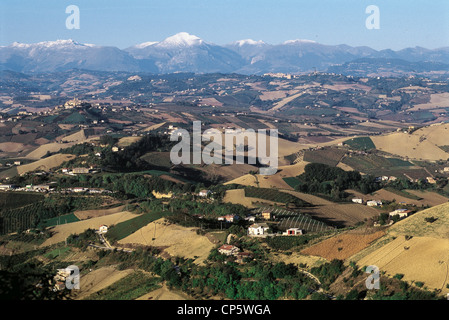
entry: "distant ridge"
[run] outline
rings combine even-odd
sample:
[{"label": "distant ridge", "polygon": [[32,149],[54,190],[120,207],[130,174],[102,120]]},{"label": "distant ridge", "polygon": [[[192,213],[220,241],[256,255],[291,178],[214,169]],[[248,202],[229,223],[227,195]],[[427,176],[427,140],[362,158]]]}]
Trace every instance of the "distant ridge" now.
[{"label": "distant ridge", "polygon": [[[66,71],[74,68],[101,71],[118,71],[164,73],[183,72],[206,73],[218,72],[224,73],[259,74],[272,72],[295,73],[303,73],[315,70],[319,71],[338,70],[351,73],[355,63],[367,63],[371,72],[376,72],[377,69],[391,66],[398,72],[415,72],[447,71],[449,63],[449,47],[430,50],[422,47],[407,48],[399,51],[387,50],[378,51],[368,47],[353,47],[346,45],[327,45],[304,39],[287,40],[280,44],[272,45],[261,40],[243,39],[223,46],[210,43],[196,36],[183,31],[160,41],[147,41],[122,50],[112,46],[100,46],[93,44],[84,44],[71,39],[65,40],[47,41],[31,44],[26,44],[15,42],[10,45],[0,47],[0,69],[26,73]],[[387,65],[382,65],[382,61],[387,61]]]}]

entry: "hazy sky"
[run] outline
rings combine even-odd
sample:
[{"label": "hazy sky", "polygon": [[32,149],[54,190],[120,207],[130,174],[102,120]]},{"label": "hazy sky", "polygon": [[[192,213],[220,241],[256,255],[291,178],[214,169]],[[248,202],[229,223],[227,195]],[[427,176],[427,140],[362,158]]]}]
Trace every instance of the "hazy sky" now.
[{"label": "hazy sky", "polygon": [[[198,36],[206,41],[222,45],[238,40],[250,38],[276,44],[293,39],[309,39],[325,44],[347,44],[353,46],[365,45],[377,49],[390,48],[396,50],[408,47],[420,46],[432,49],[449,45],[449,0],[244,0],[71,0],[0,0],[0,45],[8,45],[14,42],[31,43],[50,40],[65,39],[73,39],[79,42],[114,46],[125,48],[135,44],[151,41],[160,41],[173,34],[184,31]],[[80,29],[66,29],[67,12],[66,7],[70,5],[77,5],[80,11]],[[380,29],[367,30],[365,22],[370,15],[364,11],[370,5],[378,6],[380,13]]]}]

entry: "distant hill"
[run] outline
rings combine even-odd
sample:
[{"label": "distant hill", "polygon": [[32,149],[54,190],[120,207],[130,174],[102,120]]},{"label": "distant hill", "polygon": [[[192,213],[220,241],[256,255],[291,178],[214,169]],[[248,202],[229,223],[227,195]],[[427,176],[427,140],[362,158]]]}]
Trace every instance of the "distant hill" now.
[{"label": "distant hill", "polygon": [[304,39],[289,40],[275,45],[249,39],[241,40],[222,46],[207,42],[194,35],[181,32],[158,42],[146,42],[132,46],[123,50],[110,46],[100,46],[92,44],[84,44],[71,40],[46,41],[32,44],[15,43],[0,47],[0,70],[10,70],[23,73],[65,71],[73,69],[81,69],[103,71],[115,71],[163,73],[183,72],[206,73],[216,72],[227,73],[260,74],[273,72],[294,73],[310,72],[314,70],[323,71],[329,70],[360,74],[367,67],[365,74],[391,69],[398,73],[441,71],[447,72],[449,63],[449,47],[432,50],[420,47],[408,48],[399,51],[387,50],[378,51],[365,46],[353,47],[346,45],[327,45]]},{"label": "distant hill", "polygon": [[362,58],[342,64],[338,66],[330,66],[327,71],[342,74],[356,76],[366,76],[374,74],[379,74],[391,76],[409,74],[428,73],[438,71],[444,71],[449,72],[449,64],[431,61],[415,62],[407,61],[402,59],[380,58]]}]

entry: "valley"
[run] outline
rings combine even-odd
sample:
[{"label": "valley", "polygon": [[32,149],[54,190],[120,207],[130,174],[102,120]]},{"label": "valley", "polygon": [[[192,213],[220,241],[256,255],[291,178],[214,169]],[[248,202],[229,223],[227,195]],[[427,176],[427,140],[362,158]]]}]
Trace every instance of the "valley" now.
[{"label": "valley", "polygon": [[[3,280],[9,281],[22,272],[30,272],[29,284],[54,275],[58,269],[74,264],[80,267],[82,291],[55,290],[50,294],[70,299],[219,299],[348,299],[357,294],[358,299],[443,299],[449,291],[449,283],[445,271],[448,229],[445,218],[449,196],[448,106],[446,102],[449,86],[447,80],[412,76],[361,77],[319,72],[297,75],[252,75],[211,73],[205,74],[179,73],[163,74],[70,70],[47,75],[2,71],[0,102],[0,262]],[[278,129],[277,172],[270,176],[259,174],[263,164],[172,164],[169,152],[176,142],[169,138],[177,128],[192,131],[192,121],[202,121],[202,130],[213,128],[222,133],[232,130]],[[364,287],[365,268],[375,264],[381,271],[382,291],[372,291]],[[252,146],[244,142],[246,161]]]}]

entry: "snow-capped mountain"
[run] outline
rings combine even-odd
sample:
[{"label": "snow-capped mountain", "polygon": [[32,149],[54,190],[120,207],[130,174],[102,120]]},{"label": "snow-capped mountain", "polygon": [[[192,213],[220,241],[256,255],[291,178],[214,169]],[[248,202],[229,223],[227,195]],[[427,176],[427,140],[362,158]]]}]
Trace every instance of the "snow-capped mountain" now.
[{"label": "snow-capped mountain", "polygon": [[242,67],[245,63],[241,56],[231,50],[205,41],[195,35],[191,35],[185,32],[182,32],[169,37],[160,42],[142,48],[141,45],[131,47],[125,50],[138,59],[145,59],[153,61],[162,73],[166,73],[179,71],[203,73],[208,72],[232,72]]},{"label": "snow-capped mountain", "polygon": [[227,48],[237,53],[246,61],[246,65],[251,65],[258,61],[266,59],[264,55],[265,51],[272,47],[272,45],[270,45],[261,40],[257,41],[250,39],[245,39],[243,40],[239,40],[225,46]]},{"label": "snow-capped mountain", "polygon": [[88,44],[82,44],[72,40],[57,40],[28,44],[14,43],[10,46],[0,47],[0,68],[23,72],[37,72],[62,71],[76,68],[85,69],[111,71],[129,70],[136,71],[140,70],[139,63],[129,54],[115,47],[105,47]]},{"label": "snow-capped mountain", "polygon": [[157,47],[166,48],[175,48],[186,47],[199,46],[203,44],[203,40],[200,38],[194,35],[190,35],[189,33],[185,32],[181,32],[169,37],[162,41],[156,44]]},{"label": "snow-capped mountain", "polygon": [[269,72],[299,73],[315,70],[326,70],[332,66],[345,64],[359,59],[385,59],[409,61],[414,63],[429,62],[449,64],[449,47],[431,50],[419,47],[402,49],[398,51],[388,50],[375,50],[366,46],[356,47],[345,45],[326,45],[310,40],[300,39],[288,40],[276,45],[266,43],[261,40],[244,39],[222,46],[207,42],[197,36],[184,32],[180,32],[161,41],[150,41],[141,43],[123,50],[115,47],[80,43],[71,39],[67,40],[46,41],[32,44],[15,43],[0,47],[0,69],[22,72],[49,72],[70,70],[75,68],[108,71],[136,71],[158,73],[187,72],[204,73],[219,72],[226,73],[261,74]]}]

